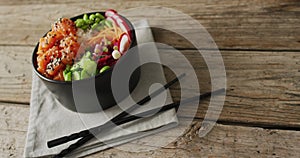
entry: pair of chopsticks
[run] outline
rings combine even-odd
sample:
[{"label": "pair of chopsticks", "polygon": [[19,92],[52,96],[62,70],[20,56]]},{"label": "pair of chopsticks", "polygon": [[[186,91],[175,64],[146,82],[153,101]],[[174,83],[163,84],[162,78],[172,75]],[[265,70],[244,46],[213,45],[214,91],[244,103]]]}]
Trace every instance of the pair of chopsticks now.
[{"label": "pair of chopsticks", "polygon": [[83,145],[90,140],[94,138],[98,134],[102,132],[105,132],[109,130],[118,125],[121,125],[138,119],[148,117],[153,115],[159,113],[175,108],[178,109],[179,105],[187,104],[187,103],[191,102],[208,97],[213,94],[218,94],[222,93],[226,90],[224,89],[220,89],[216,91],[202,94],[199,96],[192,97],[179,102],[172,103],[164,106],[143,112],[139,113],[140,114],[130,115],[129,113],[135,110],[149,101],[154,97],[158,95],[171,86],[179,80],[185,76],[185,74],[181,74],[181,75],[171,81],[165,85],[161,88],[155,91],[127,109],[116,116],[109,121],[102,125],[94,127],[90,129],[81,131],[77,133],[72,134],[68,136],[61,137],[50,141],[47,144],[49,148],[51,148],[68,142],[76,139],[81,138],[76,142],[60,152],[60,153],[54,156],[56,158],[62,157],[70,153],[74,150]]}]

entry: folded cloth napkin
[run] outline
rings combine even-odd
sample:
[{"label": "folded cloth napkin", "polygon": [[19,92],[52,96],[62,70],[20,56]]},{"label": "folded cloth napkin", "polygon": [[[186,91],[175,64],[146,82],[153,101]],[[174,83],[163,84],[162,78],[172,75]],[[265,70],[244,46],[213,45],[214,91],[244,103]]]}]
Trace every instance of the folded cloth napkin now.
[{"label": "folded cloth napkin", "polygon": [[[89,128],[103,124],[114,116],[122,112],[122,109],[116,106],[101,112],[93,113],[78,113],[65,109],[54,97],[37,76],[33,73],[32,84],[32,90],[30,104],[30,113],[29,124],[25,149],[24,153],[25,157],[46,157],[58,153],[76,141],[71,142],[49,149],[47,146],[47,141],[76,132]],[[67,156],[74,157],[80,157],[106,149],[110,147],[119,145],[145,136],[156,133],[169,128],[177,126],[178,122],[175,111],[174,109],[153,116],[128,123],[117,128],[113,128],[110,132],[103,134],[97,137],[101,139],[93,139]],[[162,84],[166,83],[163,72],[162,67],[157,65],[147,65],[141,67],[141,77],[139,83],[132,93],[130,97],[141,99],[148,93],[149,87],[153,89],[153,84],[158,82]],[[134,23],[138,44],[153,42],[152,33],[146,20],[145,20]],[[158,96],[146,105],[138,109],[138,111],[143,111],[147,109],[161,106],[164,104],[172,103],[172,99],[168,90]],[[158,56],[151,53],[158,53],[155,46],[143,56],[149,58],[154,58]],[[126,99],[121,103],[126,105]],[[163,104],[160,98],[163,98]]]}]

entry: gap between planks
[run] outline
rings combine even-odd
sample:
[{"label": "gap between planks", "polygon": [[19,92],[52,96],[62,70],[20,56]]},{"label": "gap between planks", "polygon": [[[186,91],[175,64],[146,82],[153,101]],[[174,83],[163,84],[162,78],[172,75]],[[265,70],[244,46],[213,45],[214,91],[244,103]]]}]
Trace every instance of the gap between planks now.
[{"label": "gap between planks", "polygon": [[[300,131],[300,129],[299,127],[295,127],[280,125],[273,126],[269,124],[263,123],[258,122],[258,123],[245,122],[231,121],[221,120],[217,120],[217,122],[215,123],[222,125],[234,126],[245,127],[256,128],[260,128],[268,130],[279,130],[296,131]],[[2,102],[1,100],[0,105],[4,105],[13,108],[21,108],[19,107],[26,108],[30,108],[29,104],[20,103],[12,102]],[[186,119],[190,120],[193,119],[193,121],[202,122],[204,118],[200,118],[196,116],[193,118],[186,116],[182,115],[178,115],[179,118],[182,119]],[[210,121],[209,119],[206,121]],[[14,131],[13,129],[12,131]],[[24,106],[25,105],[27,106]]]}]

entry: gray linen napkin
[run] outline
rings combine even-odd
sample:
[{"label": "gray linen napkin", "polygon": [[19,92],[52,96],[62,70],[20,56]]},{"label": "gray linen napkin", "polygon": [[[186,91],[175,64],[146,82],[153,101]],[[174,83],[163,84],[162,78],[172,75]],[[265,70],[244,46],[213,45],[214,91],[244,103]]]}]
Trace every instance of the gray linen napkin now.
[{"label": "gray linen napkin", "polygon": [[[24,153],[25,157],[41,157],[56,154],[76,141],[74,141],[49,149],[45,143],[50,140],[79,131],[105,123],[105,122],[122,111],[119,107],[115,106],[102,112],[94,113],[88,113],[82,114],[73,112],[66,109],[58,102],[36,75],[33,74],[29,124],[25,149]],[[76,150],[69,155],[71,157],[79,157],[83,156],[118,145],[159,132],[163,130],[177,126],[178,122],[175,111],[173,109],[163,113],[126,124],[117,128],[112,129],[110,132],[99,136],[100,139],[94,139]],[[166,83],[163,72],[162,67],[157,65],[146,65],[141,68],[141,77],[137,86],[130,96],[140,99],[148,93],[150,86],[152,90],[157,89],[157,86],[152,85],[158,81],[162,84]],[[137,22],[134,24],[136,32],[138,44],[153,42],[152,33],[146,20]],[[158,96],[146,105],[140,108],[137,112],[171,103],[172,101],[169,91],[167,91]],[[156,58],[158,57],[150,53],[158,53],[154,44],[152,49],[144,54],[148,58]],[[131,102],[126,99],[120,103],[128,107]]]}]

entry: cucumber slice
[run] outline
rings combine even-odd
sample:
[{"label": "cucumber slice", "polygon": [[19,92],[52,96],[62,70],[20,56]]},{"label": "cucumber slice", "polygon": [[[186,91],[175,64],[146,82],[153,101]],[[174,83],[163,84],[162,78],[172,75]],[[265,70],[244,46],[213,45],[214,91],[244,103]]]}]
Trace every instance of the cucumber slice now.
[{"label": "cucumber slice", "polygon": [[81,79],[89,78],[90,76],[90,75],[86,70],[82,70],[81,73]]},{"label": "cucumber slice", "polygon": [[80,71],[74,71],[72,74],[73,81],[74,80],[80,80],[81,78]]},{"label": "cucumber slice", "polygon": [[66,81],[71,81],[72,79],[72,72],[69,71],[69,72],[65,74],[66,73],[63,74],[65,82]]},{"label": "cucumber slice", "polygon": [[63,76],[65,81],[71,81],[72,77],[72,72],[70,70],[71,66],[70,65],[66,65],[66,67],[64,71],[63,72]]},{"label": "cucumber slice", "polygon": [[[96,74],[97,68],[97,63],[95,61],[91,60],[92,53],[88,51],[86,53],[81,59],[78,63],[74,64],[70,70],[71,72],[71,79],[76,80],[84,79],[87,78],[91,77],[91,76]],[[67,71],[66,74],[68,73]]]},{"label": "cucumber slice", "polygon": [[83,57],[84,58],[90,59],[90,58],[92,54],[90,51],[87,51]]},{"label": "cucumber slice", "polygon": [[97,67],[97,63],[95,61],[91,60],[86,60],[84,61],[82,66],[83,70],[87,71],[88,74],[95,74],[96,72]]},{"label": "cucumber slice", "polygon": [[74,64],[71,68],[70,71],[77,71],[81,69],[80,67],[81,67],[79,63]]}]

